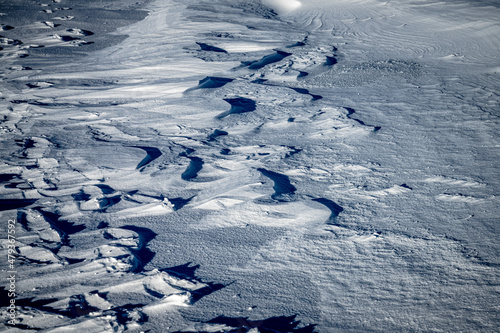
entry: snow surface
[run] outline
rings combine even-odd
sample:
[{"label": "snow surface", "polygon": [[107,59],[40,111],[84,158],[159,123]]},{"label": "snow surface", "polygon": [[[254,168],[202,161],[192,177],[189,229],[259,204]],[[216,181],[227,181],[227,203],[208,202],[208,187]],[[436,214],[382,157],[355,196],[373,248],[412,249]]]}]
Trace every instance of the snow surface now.
[{"label": "snow surface", "polygon": [[263,4],[269,7],[282,13],[287,13],[295,10],[301,7],[302,3],[300,1],[294,0],[263,0],[262,3]]},{"label": "snow surface", "polygon": [[[8,325],[7,289],[2,289],[2,328],[12,333],[33,329],[49,332],[497,332],[500,325],[499,159],[500,9],[496,1],[262,0],[193,0],[123,1],[0,1],[1,113],[0,209],[4,227],[9,219],[17,219],[16,328]],[[7,240],[2,236],[2,275],[7,277]]]}]

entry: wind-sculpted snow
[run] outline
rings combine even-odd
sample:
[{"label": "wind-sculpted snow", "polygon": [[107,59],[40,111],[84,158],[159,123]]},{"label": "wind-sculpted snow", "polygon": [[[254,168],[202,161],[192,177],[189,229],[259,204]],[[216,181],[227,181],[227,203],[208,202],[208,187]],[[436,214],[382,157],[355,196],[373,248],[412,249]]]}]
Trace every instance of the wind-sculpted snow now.
[{"label": "wind-sculpted snow", "polygon": [[228,52],[220,48],[210,45],[203,43],[197,42],[197,43],[203,51],[218,52],[226,53]]},{"label": "wind-sculpted snow", "polygon": [[338,62],[336,58],[331,56],[327,56],[326,59],[325,63],[323,64],[326,66],[332,66],[336,64]]},{"label": "wind-sculpted snow", "polygon": [[[309,95],[312,97],[312,101],[318,100],[324,98],[320,95],[318,95],[310,93],[308,89],[293,87],[291,87],[289,88],[300,94],[304,94]],[[272,83],[273,82],[268,82],[268,80],[264,79],[255,79],[257,80],[253,80],[252,83],[261,84],[271,86],[280,86],[280,85]]]},{"label": "wind-sculpted snow", "polygon": [[225,101],[231,105],[231,109],[225,112],[224,112],[217,116],[218,120],[224,118],[233,114],[240,114],[255,111],[256,109],[256,105],[255,101],[247,98],[241,97],[236,97],[238,98],[224,99],[224,101]]},{"label": "wind-sculpted snow", "polygon": [[209,141],[212,141],[217,139],[218,137],[223,136],[227,136],[228,134],[228,132],[216,129],[214,132],[209,135]]},{"label": "wind-sculpted snow", "polygon": [[222,87],[228,83],[233,81],[234,80],[229,78],[213,77],[207,77],[201,80],[200,79],[198,86],[194,88],[188,90],[186,91],[197,89],[203,89],[218,88]]},{"label": "wind-sculpted snow", "polygon": [[263,57],[262,59],[248,63],[248,68],[251,69],[255,70],[260,69],[270,64],[280,61],[293,54],[282,51],[275,51],[277,52]]},{"label": "wind-sculpted snow", "polygon": [[[498,171],[499,7],[448,1],[404,2],[303,0],[299,1],[195,0],[77,2],[70,0],[33,2],[21,0],[2,6],[0,46],[0,130],[1,134],[0,211],[3,221],[16,219],[16,325],[8,322],[9,291],[0,285],[1,330],[63,332],[431,332],[446,331],[495,332],[500,325],[497,289],[499,281]],[[2,242],[1,271],[8,272],[7,242]]]},{"label": "wind-sculpted snow", "polygon": [[286,176],[263,168],[259,168],[258,171],[262,173],[262,174],[270,179],[274,182],[273,188],[275,192],[270,196],[274,199],[278,201],[289,201],[293,199],[296,189],[290,182],[289,178]]},{"label": "wind-sculpted snow", "polygon": [[336,219],[339,215],[344,209],[336,203],[331,200],[324,198],[317,198],[312,200],[320,203],[328,208],[331,212],[330,219],[329,217],[328,223],[335,224]]},{"label": "wind-sculpted snow", "polygon": [[204,163],[202,159],[198,157],[194,156],[185,156],[190,159],[190,162],[188,166],[184,172],[182,173],[181,177],[183,180],[190,181],[194,179],[198,176],[198,172],[201,171]]},{"label": "wind-sculpted snow", "polygon": [[313,101],[316,100],[324,98],[320,95],[312,94],[309,92],[309,90],[302,88],[290,88],[297,92],[301,94],[306,94],[311,96]]},{"label": "wind-sculpted snow", "polygon": [[[269,332],[286,333],[312,333],[316,332],[315,325],[310,325],[302,327],[296,327],[300,325],[300,321],[296,320],[296,315],[287,317],[284,316],[268,318],[263,320],[250,320],[248,317],[230,318],[222,316],[217,317],[199,325],[200,328],[207,332],[214,330],[220,330],[222,324],[223,326],[224,332],[240,332],[244,333],[251,332],[258,332],[265,333]],[[185,330],[176,332],[177,333],[185,332],[186,333],[193,333],[196,331]]]},{"label": "wind-sculpted snow", "polygon": [[156,159],[162,155],[161,151],[157,148],[153,147],[146,147],[138,146],[135,148],[139,148],[147,152],[147,156],[137,165],[136,169],[140,169],[142,168]]},{"label": "wind-sculpted snow", "polygon": [[379,126],[371,126],[366,124],[361,120],[354,118],[353,115],[355,112],[355,110],[351,108],[345,107],[345,108],[348,112],[347,116],[348,118],[353,120],[360,124],[360,125],[373,127],[373,129],[375,132],[379,130],[380,130],[381,127]]}]

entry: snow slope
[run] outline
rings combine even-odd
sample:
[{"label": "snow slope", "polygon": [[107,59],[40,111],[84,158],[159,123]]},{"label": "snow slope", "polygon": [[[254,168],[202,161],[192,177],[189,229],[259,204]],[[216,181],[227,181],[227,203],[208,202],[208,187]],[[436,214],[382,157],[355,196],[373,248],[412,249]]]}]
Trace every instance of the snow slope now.
[{"label": "snow slope", "polygon": [[[121,332],[125,331],[182,332],[495,332],[499,324],[499,187],[498,162],[500,9],[493,2],[300,0],[294,1],[161,0],[141,4],[113,1],[80,3],[64,0],[35,4],[27,1],[15,6],[2,2],[1,97],[2,112],[1,219],[17,218],[17,327],[3,326],[13,332],[35,329],[51,332]],[[8,274],[7,262],[2,261],[2,274]],[[6,302],[1,317],[7,319]]]}]

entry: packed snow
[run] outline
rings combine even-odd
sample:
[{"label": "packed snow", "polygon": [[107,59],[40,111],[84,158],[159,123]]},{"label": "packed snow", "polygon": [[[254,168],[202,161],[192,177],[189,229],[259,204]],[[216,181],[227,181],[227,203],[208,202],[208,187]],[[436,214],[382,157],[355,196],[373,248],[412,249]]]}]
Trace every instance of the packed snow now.
[{"label": "packed snow", "polygon": [[[61,332],[496,332],[500,326],[499,124],[500,108],[500,7],[496,1],[378,0],[104,0],[0,1],[0,110],[1,114],[0,209],[2,224],[2,330]],[[15,221],[15,248],[8,240],[9,221]],[[15,273],[15,297],[7,277]]]}]

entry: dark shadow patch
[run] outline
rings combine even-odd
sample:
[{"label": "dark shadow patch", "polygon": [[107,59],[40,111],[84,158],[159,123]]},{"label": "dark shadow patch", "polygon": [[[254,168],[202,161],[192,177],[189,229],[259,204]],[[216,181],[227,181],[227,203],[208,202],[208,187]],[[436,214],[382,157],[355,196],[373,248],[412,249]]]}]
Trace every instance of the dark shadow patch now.
[{"label": "dark shadow patch", "polygon": [[364,126],[372,127],[374,132],[376,132],[380,130],[382,128],[379,126],[375,126],[369,125],[364,122],[363,121],[353,117],[353,115],[355,112],[355,110],[351,108],[347,107],[344,107],[344,109],[346,109],[348,111],[347,118],[351,119],[355,121],[361,125]]},{"label": "dark shadow patch", "polygon": [[259,78],[260,79],[256,79],[252,81],[251,82],[251,83],[260,84],[264,84],[268,81],[267,79],[263,79]]},{"label": "dark shadow patch", "polygon": [[206,287],[193,291],[191,291],[191,302],[194,303],[201,299],[202,298],[215,292],[225,287],[226,286],[222,284],[212,283],[206,283],[207,285]]},{"label": "dark shadow patch", "polygon": [[18,299],[16,301],[16,306],[23,307],[28,307],[40,310],[41,311],[58,314],[65,315],[67,315],[67,313],[63,311],[54,309],[50,307],[47,307],[46,305],[54,302],[59,300],[57,298],[41,299],[34,301],[35,297],[30,298]]},{"label": "dark shadow patch", "polygon": [[351,108],[347,107],[343,107],[348,111],[348,114],[346,116],[350,119],[354,120],[360,124],[366,126],[366,125],[363,121],[353,118],[352,116],[355,112],[355,110]]},{"label": "dark shadow patch", "polygon": [[[100,309],[92,306],[86,301],[83,295],[73,295],[68,303],[68,308],[61,310],[50,307],[50,304],[60,300],[55,298],[47,299],[42,299],[34,301],[35,298],[20,299],[16,301],[16,306],[20,306],[26,308],[36,309],[42,312],[60,315],[72,319],[86,316],[93,312],[100,312]],[[127,304],[122,306],[112,308],[103,312],[103,315],[115,315],[117,320],[121,324],[125,324],[132,320],[129,316],[129,310],[141,308],[146,304]],[[138,321],[135,317],[133,321],[141,323],[148,318],[143,315]],[[32,327],[26,326],[29,329],[37,329]]]},{"label": "dark shadow patch", "polygon": [[206,296],[227,286],[220,284],[208,282],[204,282],[197,278],[195,273],[199,266],[197,265],[191,266],[192,262],[187,262],[189,263],[168,268],[160,269],[160,271],[165,272],[177,278],[192,281],[200,281],[206,284],[208,286],[191,292],[191,302],[194,303]]},{"label": "dark shadow patch", "polygon": [[259,60],[257,61],[252,62],[248,64],[248,68],[251,69],[255,70],[260,69],[272,63],[278,62],[287,57],[293,54],[282,51],[276,51],[275,53],[265,56]]},{"label": "dark shadow patch", "polygon": [[218,119],[221,119],[229,115],[234,114],[240,114],[255,111],[256,109],[256,102],[253,100],[246,98],[241,97],[237,97],[237,98],[228,99],[224,99],[224,102],[225,101],[231,105],[231,109],[225,112],[224,112],[217,116]]},{"label": "dark shadow patch", "polygon": [[83,191],[83,190],[78,191],[80,192],[70,195],[77,201],[86,201],[90,200],[91,196]]},{"label": "dark shadow patch", "polygon": [[0,199],[0,211],[12,210],[22,208],[29,206],[33,204],[38,200],[36,199]]},{"label": "dark shadow patch", "polygon": [[227,51],[221,48],[213,46],[208,44],[197,42],[195,43],[198,44],[200,46],[201,50],[210,52],[214,52],[227,53]]},{"label": "dark shadow patch", "polygon": [[10,305],[10,297],[8,297],[9,293],[9,291],[2,286],[1,288],[0,286],[0,308],[2,307],[6,307]]},{"label": "dark shadow patch", "polygon": [[291,149],[291,151],[286,154],[285,157],[285,158],[289,158],[298,153],[302,151],[304,149],[297,148],[293,146],[288,146],[287,148]]},{"label": "dark shadow patch", "polygon": [[80,38],[75,37],[66,35],[62,35],[58,37],[60,39],[65,42],[71,42],[69,41],[79,40]]},{"label": "dark shadow patch", "polygon": [[30,326],[23,324],[17,323],[13,325],[8,322],[8,321],[4,324],[7,326],[14,327],[19,329],[28,330],[37,331],[41,331],[42,329],[43,328],[31,327]]},{"label": "dark shadow patch", "polygon": [[18,100],[10,101],[17,104],[23,103],[27,103],[31,105],[33,105],[45,107],[53,107],[57,108],[62,107],[83,107],[87,108],[100,107],[112,106],[121,105],[117,102],[108,102],[86,103],[82,102],[72,103],[60,103],[54,102],[48,103],[33,99],[28,99],[30,100]]},{"label": "dark shadow patch", "polygon": [[228,330],[224,332],[244,333],[256,331],[262,333],[314,333],[316,325],[314,324],[299,328],[301,322],[296,319],[296,315],[291,316],[279,316],[257,321],[249,320],[248,317],[239,317],[233,318],[222,316],[212,319],[206,322],[207,324],[222,325],[228,326]]},{"label": "dark shadow patch", "polygon": [[195,152],[195,149],[190,148],[186,148],[186,150],[185,151],[180,153],[179,156],[183,156],[186,157],[192,153]]},{"label": "dark shadow patch", "polygon": [[296,189],[290,182],[289,177],[272,171],[267,170],[263,168],[256,169],[274,182],[273,190],[274,188],[275,193],[271,195],[272,199],[282,202],[293,201]]},{"label": "dark shadow patch", "polygon": [[[139,193],[141,194],[138,195],[142,196],[155,199],[161,201],[162,201],[166,198],[161,194],[158,196],[152,195]],[[138,193],[139,191],[137,190],[132,191],[128,192],[129,195],[134,195]]]},{"label": "dark shadow patch", "polygon": [[159,299],[162,299],[165,295],[152,289],[150,289],[146,284],[143,286],[146,292],[152,296]]},{"label": "dark shadow patch", "polygon": [[[20,140],[16,140],[16,144],[19,146],[21,146],[24,150],[35,147],[35,142],[33,139],[29,138],[27,138]],[[28,154],[25,152],[23,152],[23,156],[25,156]]]},{"label": "dark shadow patch", "polygon": [[98,200],[100,208],[99,211],[105,212],[108,208],[120,202],[121,200],[121,195],[116,195],[116,196],[100,198]]},{"label": "dark shadow patch", "polygon": [[337,59],[335,57],[331,56],[326,56],[326,60],[324,64],[324,66],[332,66],[338,63]]},{"label": "dark shadow patch", "polygon": [[28,225],[27,216],[26,212],[22,211],[18,211],[17,216],[17,222],[22,226],[24,230],[29,231],[31,231],[31,229]]},{"label": "dark shadow patch", "polygon": [[103,194],[108,195],[106,194],[111,194],[117,191],[114,190],[114,189],[107,185],[103,184],[96,184],[95,186],[99,188],[102,192]]},{"label": "dark shadow patch", "polygon": [[[293,90],[298,93],[302,94],[309,95],[312,97],[312,101],[318,100],[324,98],[320,95],[318,95],[310,93],[308,89],[303,88],[287,87]],[[252,81],[250,82],[252,83],[265,85],[272,86],[282,87],[282,86],[275,84],[271,84],[265,83],[269,80],[259,78]]]},{"label": "dark shadow patch", "polygon": [[324,98],[320,95],[316,95],[311,93],[306,89],[302,88],[295,88],[291,87],[289,88],[301,94],[311,95],[313,101],[318,100]]},{"label": "dark shadow patch", "polygon": [[0,177],[0,182],[8,182],[15,178],[18,178],[19,175],[17,174],[1,174]]},{"label": "dark shadow patch", "polygon": [[28,103],[28,101],[26,100],[11,100],[10,103],[17,104],[21,104]]},{"label": "dark shadow patch", "polygon": [[120,227],[121,229],[130,230],[136,232],[139,236],[139,244],[138,249],[128,248],[137,259],[139,263],[134,269],[133,272],[137,273],[143,271],[146,264],[150,262],[155,255],[155,252],[151,251],[147,246],[150,241],[155,238],[157,234],[151,230],[146,228],[129,225]]},{"label": "dark shadow patch", "polygon": [[41,22],[48,26],[52,28],[58,27],[62,25],[60,24],[56,24],[52,22],[44,21]]},{"label": "dark shadow patch", "polygon": [[306,44],[303,42],[297,42],[288,46],[285,47],[290,48],[305,46]]},{"label": "dark shadow patch", "polygon": [[[174,210],[178,210],[185,206],[185,205],[191,201],[194,196],[191,197],[186,199],[180,197],[174,198],[167,198],[161,194],[158,196],[140,193],[137,195],[150,198],[163,202],[164,202],[166,198],[168,201],[174,205]],[[134,195],[138,193],[140,191],[135,190],[127,193],[130,195]],[[132,201],[138,203],[141,201],[137,201],[130,198],[126,200]]]},{"label": "dark shadow patch", "polygon": [[201,266],[197,265],[192,266],[192,262],[188,262],[185,264],[162,269],[159,270],[174,276],[175,277],[182,279],[186,279],[190,281],[196,280],[195,271]]},{"label": "dark shadow patch", "polygon": [[299,71],[299,75],[298,73],[297,78],[301,78],[305,77],[309,75],[309,73],[304,71]]},{"label": "dark shadow patch", "polygon": [[188,166],[184,172],[182,173],[181,178],[186,181],[190,181],[194,179],[198,176],[198,172],[201,171],[204,163],[202,159],[198,157],[197,157],[185,156],[190,159],[190,162]]},{"label": "dark shadow patch", "polygon": [[87,228],[83,225],[75,225],[71,222],[63,220],[61,220],[59,215],[54,213],[45,211],[38,207],[33,209],[37,211],[42,215],[45,220],[51,227],[53,229],[60,235],[61,243],[69,246],[69,235],[75,234]]},{"label": "dark shadow patch", "polygon": [[109,227],[109,223],[102,221],[98,224],[97,228],[100,229],[108,228]]},{"label": "dark shadow patch", "polygon": [[[134,322],[140,324],[144,323],[148,320],[148,316],[140,310],[133,315],[131,315],[130,310],[135,310],[133,309],[141,308],[145,306],[145,304],[127,304],[122,306],[114,308],[110,310],[104,311],[104,314],[110,313],[116,315],[116,320],[120,325],[126,326],[130,322]],[[137,315],[139,315],[139,318],[136,318]]]},{"label": "dark shadow patch", "polygon": [[[21,45],[24,43],[20,40],[11,39],[7,38],[4,38],[3,44],[5,45],[9,45],[16,46]],[[3,37],[4,36],[0,36],[1,37]]]},{"label": "dark shadow patch", "polygon": [[213,133],[209,135],[209,141],[213,141],[217,139],[220,136],[224,136],[228,135],[228,132],[216,129]]},{"label": "dark shadow patch", "polygon": [[81,259],[82,258],[72,258],[64,257],[64,258],[68,263],[68,264],[72,265],[70,264],[75,264],[80,263],[86,260],[85,258]]},{"label": "dark shadow patch", "polygon": [[229,155],[231,154],[231,150],[226,148],[222,149],[221,148],[220,154],[223,155]]},{"label": "dark shadow patch", "polygon": [[131,146],[134,148],[139,148],[145,151],[146,151],[146,157],[137,165],[136,169],[139,169],[145,166],[153,161],[162,155],[161,151],[157,148],[153,147],[141,146]]},{"label": "dark shadow patch", "polygon": [[180,209],[182,208],[191,201],[194,196],[186,199],[180,197],[169,199],[168,200],[174,205],[174,209],[175,211]]},{"label": "dark shadow patch", "polygon": [[71,296],[71,298],[68,304],[68,310],[70,314],[69,317],[72,318],[77,318],[82,316],[86,316],[93,312],[99,311],[100,309],[96,307],[89,305],[88,303],[82,295],[73,295],[75,296]]},{"label": "dark shadow patch", "polygon": [[228,83],[233,81],[233,79],[228,78],[216,77],[212,77],[208,76],[201,80],[199,82],[198,86],[187,90],[185,91],[191,91],[197,89],[209,89],[218,88],[222,87]]},{"label": "dark shadow patch", "polygon": [[72,33],[76,33],[81,34],[85,36],[89,36],[94,35],[94,33],[88,30],[78,29],[68,29],[65,31]]},{"label": "dark shadow patch", "polygon": [[314,198],[316,199],[311,199],[314,201],[324,205],[325,206],[331,211],[331,214],[328,220],[328,224],[334,224],[336,223],[336,219],[340,213],[344,210],[341,206],[331,200],[324,198]]}]

